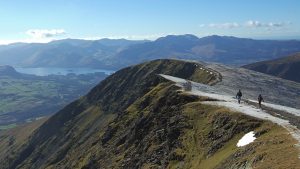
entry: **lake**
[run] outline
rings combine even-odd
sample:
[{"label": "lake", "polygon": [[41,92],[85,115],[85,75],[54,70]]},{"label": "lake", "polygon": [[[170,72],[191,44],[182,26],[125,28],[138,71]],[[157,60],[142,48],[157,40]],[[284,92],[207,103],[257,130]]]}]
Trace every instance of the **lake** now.
[{"label": "lake", "polygon": [[84,68],[53,68],[43,67],[41,68],[15,68],[17,72],[23,73],[26,74],[33,74],[39,76],[56,75],[66,75],[72,73],[76,74],[77,75],[81,74],[85,74],[101,72],[105,73],[107,76],[115,72],[111,70],[100,69]]}]

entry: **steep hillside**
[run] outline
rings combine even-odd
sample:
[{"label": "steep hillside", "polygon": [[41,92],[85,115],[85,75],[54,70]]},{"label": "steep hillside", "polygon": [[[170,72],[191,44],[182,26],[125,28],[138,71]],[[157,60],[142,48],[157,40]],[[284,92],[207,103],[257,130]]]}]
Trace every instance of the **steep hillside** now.
[{"label": "steep hillside", "polygon": [[10,154],[13,154],[15,150],[16,150],[26,142],[31,134],[47,120],[48,118],[45,117],[45,118],[38,119],[38,120],[26,123],[11,129],[4,130],[0,130],[0,159],[1,159],[8,158],[6,157]]},{"label": "steep hillside", "polygon": [[280,59],[266,61],[260,62],[255,63],[243,66],[245,68],[264,73],[276,76],[281,78],[298,82],[300,82],[300,53],[297,53],[286,57],[278,58]]},{"label": "steep hillside", "polygon": [[[157,60],[123,69],[115,73],[91,90],[89,94],[72,103],[57,113],[48,120],[30,136],[29,141],[24,143],[22,147],[15,149],[12,153],[1,159],[2,168],[146,168],[225,168],[246,168],[250,166],[258,168],[295,168],[300,165],[297,152],[293,145],[296,141],[282,128],[274,124],[254,118],[219,107],[205,105],[201,102],[210,100],[209,98],[193,96],[181,91],[171,82],[157,75],[166,74],[206,84],[214,84],[222,78],[218,72],[205,68],[198,63],[173,60]],[[257,139],[253,144],[239,148],[235,146],[237,142],[245,133],[255,130]]]}]

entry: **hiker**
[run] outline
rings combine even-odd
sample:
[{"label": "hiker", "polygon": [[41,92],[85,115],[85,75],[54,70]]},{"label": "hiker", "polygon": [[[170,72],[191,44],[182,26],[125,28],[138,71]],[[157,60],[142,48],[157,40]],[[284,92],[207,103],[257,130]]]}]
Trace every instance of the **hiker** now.
[{"label": "hiker", "polygon": [[238,100],[239,105],[242,97],[242,93],[240,89],[239,90],[236,95],[237,100],[238,98]]},{"label": "hiker", "polygon": [[264,100],[261,94],[259,94],[258,99],[259,106],[261,109],[261,102],[263,101],[264,103]]}]

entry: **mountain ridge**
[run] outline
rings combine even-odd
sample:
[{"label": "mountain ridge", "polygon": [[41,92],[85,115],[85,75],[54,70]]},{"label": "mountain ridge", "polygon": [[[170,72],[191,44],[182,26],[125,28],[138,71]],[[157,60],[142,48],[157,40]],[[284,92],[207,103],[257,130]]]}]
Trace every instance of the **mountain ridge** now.
[{"label": "mountain ridge", "polygon": [[[258,40],[243,38],[239,38],[227,36],[218,36],[216,35],[199,38],[192,35],[178,35],[176,36],[173,35],[160,38],[155,41],[139,44],[125,50],[116,55],[114,60],[118,61],[120,60],[125,63],[132,64],[154,59],[165,58],[169,58],[188,59],[215,62],[232,65],[242,65],[245,63],[249,63],[260,60],[264,60],[270,58],[276,58],[284,55],[287,53],[289,54],[300,50],[300,42],[295,40],[280,41],[274,40]],[[130,62],[135,59],[135,62]]]},{"label": "mountain ridge", "polygon": [[300,51],[300,41],[294,40],[259,40],[244,38],[240,38],[229,36],[219,36],[215,35],[199,38],[195,35],[187,34],[185,35],[170,35],[159,38],[153,41],[141,40],[136,41],[123,39],[77,40],[79,39],[69,39],[53,41],[45,44],[24,44],[0,46],[0,64],[16,65],[23,67],[91,67],[112,69],[116,70],[127,66],[136,64],[155,59],[174,58],[181,59],[198,60],[213,62],[217,62],[232,65],[243,65],[254,62],[277,58]]},{"label": "mountain ridge", "polygon": [[277,59],[254,63],[248,65],[244,65],[243,67],[249,69],[263,73],[269,74],[275,76],[285,79],[290,80],[297,82],[300,82],[300,53],[296,53],[291,55]]},{"label": "mountain ridge", "polygon": [[[194,96],[184,92],[172,82],[162,78],[157,74],[166,74],[206,84],[213,84],[215,80],[220,81],[219,73],[199,63],[174,60],[157,60],[125,68],[114,73],[94,88],[85,96],[68,105],[46,121],[30,136],[28,141],[14,149],[14,144],[10,144],[10,151],[7,157],[0,160],[3,164],[2,168],[127,168],[196,168],[200,166],[208,168],[239,168],[251,165],[261,168],[273,166],[272,158],[279,162],[278,167],[292,167],[298,164],[297,152],[292,145],[296,142],[283,129],[274,124],[225,109],[220,107],[205,105],[200,102],[213,101],[209,98]],[[239,148],[235,145],[240,137],[252,130],[257,131],[257,141],[243,148]],[[283,144],[277,144],[278,140],[270,141],[275,138],[279,138]]]}]

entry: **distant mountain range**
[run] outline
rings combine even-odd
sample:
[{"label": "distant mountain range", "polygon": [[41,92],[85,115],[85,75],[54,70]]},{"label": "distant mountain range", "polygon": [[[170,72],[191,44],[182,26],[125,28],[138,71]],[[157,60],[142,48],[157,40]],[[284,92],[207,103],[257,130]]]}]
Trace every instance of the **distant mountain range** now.
[{"label": "distant mountain range", "polygon": [[272,75],[286,79],[298,82],[300,82],[300,53],[298,53],[285,57],[273,60],[259,62],[243,66],[245,68],[249,69],[268,74]]},{"label": "distant mountain range", "polygon": [[116,60],[121,60],[129,65],[132,60],[139,62],[147,60],[162,58],[169,58],[192,59],[205,61],[216,62],[232,65],[240,65],[268,59],[275,58],[298,51],[300,51],[300,41],[293,40],[289,41],[260,40],[259,40],[222,36],[210,36],[202,38],[198,38],[192,35],[183,35],[181,36],[169,36],[161,38],[153,42],[149,42],[135,45],[119,53]]},{"label": "distant mountain range", "polygon": [[28,44],[20,43],[0,46],[0,64],[5,64],[24,67],[87,67],[112,69],[116,69],[150,60],[164,58],[169,58],[188,59],[222,63],[232,65],[243,65],[259,61],[274,59],[300,51],[300,41],[294,40],[287,40],[283,41],[275,40],[257,40],[224,36],[210,36],[199,38],[193,35],[171,35],[152,41],[134,41],[122,39],[115,40],[109,39],[93,40],[88,40],[68,39],[55,41],[44,44]]},{"label": "distant mountain range", "polygon": [[5,45],[0,46],[0,64],[10,65],[24,67],[88,67],[115,68],[115,66],[110,64],[110,59],[114,56],[119,52],[125,49],[129,46],[134,44],[146,42],[147,41],[131,41],[123,39],[113,40],[109,39],[93,40],[65,39],[63,40],[58,40],[43,44],[44,43],[33,43],[29,44],[25,43],[20,43]]}]

